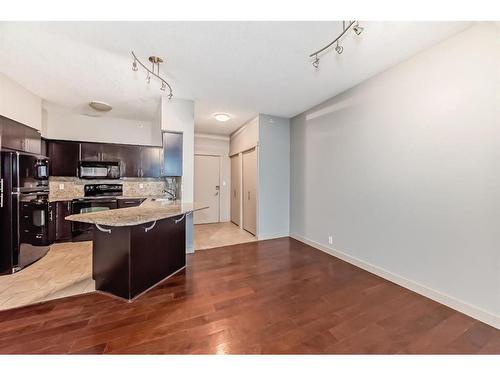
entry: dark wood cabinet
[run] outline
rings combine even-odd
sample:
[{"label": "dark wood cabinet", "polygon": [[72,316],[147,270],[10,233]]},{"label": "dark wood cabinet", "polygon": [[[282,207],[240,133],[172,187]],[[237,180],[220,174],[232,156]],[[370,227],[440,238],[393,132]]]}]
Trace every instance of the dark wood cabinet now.
[{"label": "dark wood cabinet", "polygon": [[163,149],[163,157],[162,176],[171,176],[173,177],[182,176],[183,144],[183,137],[182,133],[164,132],[162,133]]},{"label": "dark wood cabinet", "polygon": [[2,116],[1,121],[2,147],[18,151],[22,151],[37,154],[41,154],[41,135],[37,130]]},{"label": "dark wood cabinet", "polygon": [[140,173],[141,164],[140,159],[140,146],[126,145],[121,145],[120,148],[119,158],[122,177],[139,177]]},{"label": "dark wood cabinet", "polygon": [[158,147],[100,143],[90,142],[77,142],[67,141],[47,140],[48,155],[51,159],[51,176],[77,176],[78,161],[116,161],[120,162],[121,177],[161,177],[162,153],[162,148]]},{"label": "dark wood cabinet", "polygon": [[51,140],[47,141],[48,155],[50,159],[49,171],[51,176],[72,176],[74,177],[78,175],[77,171],[79,158],[79,149],[80,145],[78,142],[66,141]]},{"label": "dark wood cabinet", "polygon": [[24,126],[24,144],[23,151],[35,154],[41,154],[41,136],[39,132],[35,129],[28,127]]},{"label": "dark wood cabinet", "polygon": [[108,227],[112,230],[108,234],[94,229],[94,240],[92,250],[92,276],[96,283],[96,289],[105,292],[130,300],[137,296],[157,283],[185,267],[186,263],[185,226],[184,216],[178,216],[155,221],[154,226],[150,223],[131,226],[120,226]]},{"label": "dark wood cabinet", "polygon": [[161,173],[161,149],[157,147],[141,147],[141,172],[139,177],[160,177]]},{"label": "dark wood cabinet", "polygon": [[81,146],[81,152],[80,159],[83,161],[102,161],[103,145],[104,144],[98,143],[94,143],[82,142],[80,148]]},{"label": "dark wood cabinet", "polygon": [[56,239],[56,218],[57,202],[51,202],[53,203],[49,203],[48,212],[48,238],[49,244],[55,243]]},{"label": "dark wood cabinet", "polygon": [[65,221],[65,217],[71,215],[71,201],[57,201],[56,204],[55,218],[56,222],[55,231],[55,241],[70,241],[72,236],[71,227],[71,222],[66,220]]}]

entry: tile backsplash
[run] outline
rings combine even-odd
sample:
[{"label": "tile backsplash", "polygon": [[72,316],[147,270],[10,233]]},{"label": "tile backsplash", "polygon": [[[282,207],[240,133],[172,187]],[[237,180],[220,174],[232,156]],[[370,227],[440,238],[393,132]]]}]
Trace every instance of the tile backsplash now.
[{"label": "tile backsplash", "polygon": [[87,184],[112,183],[123,184],[123,196],[128,197],[140,197],[164,195],[164,190],[167,186],[168,180],[169,178],[164,179],[146,178],[129,178],[118,180],[84,180],[74,177],[50,177],[49,179],[50,199],[70,199],[84,197],[84,185]]}]

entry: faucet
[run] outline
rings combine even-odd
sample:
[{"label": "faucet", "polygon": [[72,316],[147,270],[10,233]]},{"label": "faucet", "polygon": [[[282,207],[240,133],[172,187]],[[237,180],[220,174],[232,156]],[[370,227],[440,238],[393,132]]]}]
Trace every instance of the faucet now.
[{"label": "faucet", "polygon": [[172,192],[166,189],[163,189],[163,193],[169,195],[171,199],[175,201],[177,198],[175,192]]}]

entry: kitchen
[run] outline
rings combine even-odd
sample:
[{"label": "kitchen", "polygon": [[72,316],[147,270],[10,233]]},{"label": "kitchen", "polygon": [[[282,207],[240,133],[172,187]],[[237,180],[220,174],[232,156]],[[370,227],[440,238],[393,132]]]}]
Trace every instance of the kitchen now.
[{"label": "kitchen", "polygon": [[[81,242],[88,247],[93,238],[93,224],[66,220],[67,216],[140,206],[146,199],[154,197],[163,200],[168,204],[181,200],[183,133],[164,131],[160,132],[161,146],[152,146],[59,140],[42,137],[37,130],[1,115],[2,181],[2,241],[0,273],[4,275],[13,274],[0,279],[3,285],[0,304],[3,309],[95,290],[94,282],[89,277],[89,251],[85,255],[69,252],[67,261],[54,264],[49,258],[45,261],[52,266],[44,270],[44,262],[35,265],[48,279],[44,281],[40,273],[35,288],[31,287],[29,281],[31,270],[26,268],[46,256],[50,247],[54,253],[59,248],[70,247]],[[70,264],[77,264],[76,268],[69,273],[64,270]],[[185,254],[185,242],[180,249]],[[82,273],[88,276],[82,279]]]}]

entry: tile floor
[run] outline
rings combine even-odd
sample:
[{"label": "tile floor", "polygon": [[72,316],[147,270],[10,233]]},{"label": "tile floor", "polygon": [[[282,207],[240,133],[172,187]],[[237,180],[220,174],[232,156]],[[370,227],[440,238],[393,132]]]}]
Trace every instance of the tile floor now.
[{"label": "tile floor", "polygon": [[[60,243],[54,244],[46,256],[37,262],[16,274],[0,276],[0,311],[12,308],[79,294],[87,293],[95,291],[95,285],[91,275],[92,250],[90,242]],[[208,224],[196,225],[194,231],[194,249],[198,250],[231,245],[239,243],[257,241],[256,237],[241,229],[233,223]]]},{"label": "tile floor", "polygon": [[238,226],[231,222],[223,222],[225,223],[205,224],[198,224],[194,226],[194,250],[200,250],[226,246],[242,243],[257,241],[257,238],[248,232],[239,228]]},{"label": "tile floor", "polygon": [[10,275],[0,276],[0,310],[31,304],[68,296],[90,292],[95,290],[94,282],[91,277],[91,242],[78,242],[76,243],[62,243],[53,245],[46,256],[20,272]]}]

